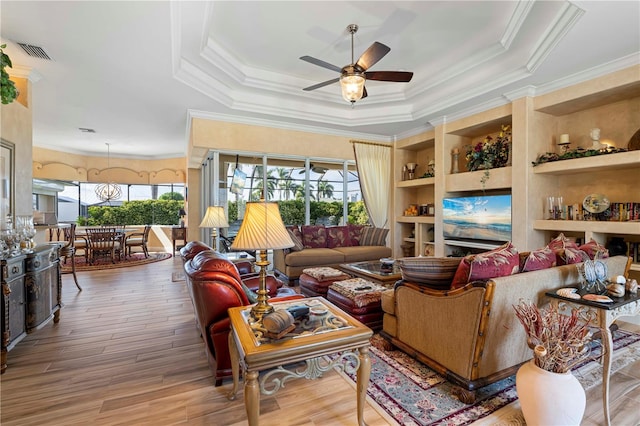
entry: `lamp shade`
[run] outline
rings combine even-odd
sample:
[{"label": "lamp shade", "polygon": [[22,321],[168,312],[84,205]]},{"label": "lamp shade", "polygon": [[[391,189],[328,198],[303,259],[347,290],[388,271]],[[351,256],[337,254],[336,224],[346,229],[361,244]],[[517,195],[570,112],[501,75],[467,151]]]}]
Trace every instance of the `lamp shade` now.
[{"label": "lamp shade", "polygon": [[224,228],[229,227],[225,215],[223,207],[217,206],[209,206],[202,221],[198,227],[205,228]]},{"label": "lamp shade", "polygon": [[282,220],[277,202],[261,202],[248,202],[246,206],[245,216],[238,233],[235,238],[231,248],[235,250],[259,250],[291,248],[294,244],[290,237]]},{"label": "lamp shade", "polygon": [[179,212],[179,216],[185,216],[187,214],[184,208],[180,208]]}]

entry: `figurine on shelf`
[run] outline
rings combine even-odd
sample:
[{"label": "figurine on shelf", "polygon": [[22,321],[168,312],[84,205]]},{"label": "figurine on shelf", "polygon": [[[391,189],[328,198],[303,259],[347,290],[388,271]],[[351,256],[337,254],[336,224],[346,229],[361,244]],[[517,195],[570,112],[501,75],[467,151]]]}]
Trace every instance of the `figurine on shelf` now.
[{"label": "figurine on shelf", "polygon": [[458,148],[454,148],[451,153],[452,157],[452,165],[451,174],[455,174],[459,172],[458,160],[459,156],[459,150]]},{"label": "figurine on shelf", "polygon": [[596,150],[600,150],[607,147],[607,145],[603,144],[600,143],[600,129],[598,128],[594,128],[590,130],[590,135],[592,142],[592,149]]}]

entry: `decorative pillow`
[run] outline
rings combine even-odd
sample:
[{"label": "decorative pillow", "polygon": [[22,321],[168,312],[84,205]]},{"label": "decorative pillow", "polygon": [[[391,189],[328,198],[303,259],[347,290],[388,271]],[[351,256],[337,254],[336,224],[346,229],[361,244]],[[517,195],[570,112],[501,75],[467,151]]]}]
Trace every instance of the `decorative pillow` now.
[{"label": "decorative pillow", "polygon": [[305,248],[326,248],[327,246],[326,228],[322,225],[306,225],[302,227],[302,234],[303,238],[302,240]]},{"label": "decorative pillow", "polygon": [[361,246],[386,246],[386,238],[389,230],[384,228],[368,227],[363,228],[359,244]]},{"label": "decorative pillow", "polygon": [[441,289],[449,289],[454,276],[462,259],[459,257],[409,257],[397,259],[404,280],[413,283],[424,284],[430,288]]},{"label": "decorative pillow", "polygon": [[327,234],[327,248],[342,247],[346,247],[351,246],[351,241],[349,233],[349,226],[334,226],[326,228]]},{"label": "decorative pillow", "polygon": [[297,237],[299,241],[303,241],[302,231],[301,233],[300,228],[298,225],[287,225],[286,228],[287,230],[291,230],[296,237]]},{"label": "decorative pillow", "polygon": [[[486,280],[492,278],[512,275],[519,272],[519,256],[517,250],[510,241],[503,245],[487,252],[466,256],[460,263],[457,270],[450,289],[461,288],[469,282],[480,280]],[[465,281],[465,274],[467,277]]]},{"label": "decorative pillow", "polygon": [[590,238],[590,241],[580,246],[579,245],[579,249],[586,253],[589,257],[592,260],[608,258],[609,256],[609,251],[604,246],[600,244],[596,241]]},{"label": "decorative pillow", "polygon": [[548,247],[550,246],[546,246],[543,248],[520,254],[520,268],[521,272],[535,271],[550,268],[556,266],[556,255],[553,250]]},{"label": "decorative pillow", "polygon": [[561,232],[557,237],[552,240],[548,245],[549,248],[555,252],[557,265],[573,264],[582,262],[588,258],[587,254],[581,250],[575,242],[564,236]]},{"label": "decorative pillow", "polygon": [[578,248],[577,244],[573,241],[566,237],[561,232],[557,237],[550,241],[548,245],[549,248],[554,251],[564,249],[568,247],[574,248]]},{"label": "decorative pillow", "polygon": [[293,230],[289,229],[287,229],[287,231],[290,237],[294,244],[295,245],[289,249],[292,251],[300,251],[304,249],[304,245],[299,237],[297,236]]},{"label": "decorative pillow", "polygon": [[350,243],[351,246],[359,246],[360,244],[360,240],[362,232],[366,225],[350,224],[348,226],[349,229]]}]

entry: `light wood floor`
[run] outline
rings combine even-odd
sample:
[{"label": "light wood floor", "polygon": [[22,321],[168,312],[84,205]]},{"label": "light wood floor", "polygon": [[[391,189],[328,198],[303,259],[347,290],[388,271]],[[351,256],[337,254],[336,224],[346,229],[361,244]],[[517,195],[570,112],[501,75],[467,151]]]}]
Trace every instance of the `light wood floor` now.
[{"label": "light wood floor", "polygon": [[[8,353],[8,370],[0,378],[1,425],[85,425],[89,424],[120,425],[144,424],[245,425],[246,421],[241,391],[235,401],[228,401],[225,394],[230,388],[229,382],[215,388],[204,354],[204,347],[194,323],[192,306],[183,282],[171,282],[171,272],[181,270],[180,259],[172,259],[148,265],[95,272],[78,272],[83,291],[78,293],[70,275],[63,275],[64,306],[59,324],[50,323],[30,335]],[[290,382],[274,396],[261,398],[261,425],[356,425],[355,390],[334,371],[315,381],[297,380]],[[639,361],[611,377],[613,425],[640,425],[640,365]],[[599,387],[588,393],[588,406],[583,425],[602,424],[601,392]],[[368,405],[364,417],[370,426],[389,424]],[[626,324],[625,328],[640,330],[640,326]]]}]

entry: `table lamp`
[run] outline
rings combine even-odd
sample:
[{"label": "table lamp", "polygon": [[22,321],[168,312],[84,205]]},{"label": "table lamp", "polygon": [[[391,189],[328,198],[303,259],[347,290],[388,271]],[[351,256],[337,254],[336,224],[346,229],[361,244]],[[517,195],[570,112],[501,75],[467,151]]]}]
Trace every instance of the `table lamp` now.
[{"label": "table lamp", "polygon": [[180,222],[180,227],[184,227],[185,224],[184,219],[184,215],[185,217],[187,213],[186,212],[184,209],[185,208],[180,208],[179,212]]},{"label": "table lamp", "polygon": [[219,206],[209,206],[202,221],[199,226],[201,228],[212,228],[212,232],[211,234],[216,250],[219,251],[217,238],[217,234],[216,229],[230,227],[226,219],[223,207]]},{"label": "table lamp", "polygon": [[261,321],[263,316],[274,311],[274,307],[268,304],[268,292],[266,286],[266,268],[270,263],[267,258],[267,249],[282,249],[292,247],[294,244],[289,235],[282,220],[277,203],[261,201],[257,202],[247,202],[245,216],[238,232],[231,247],[236,250],[256,250],[260,252],[259,260],[255,264],[260,267],[259,289],[257,293],[257,303],[251,308],[251,314],[254,319]]}]

